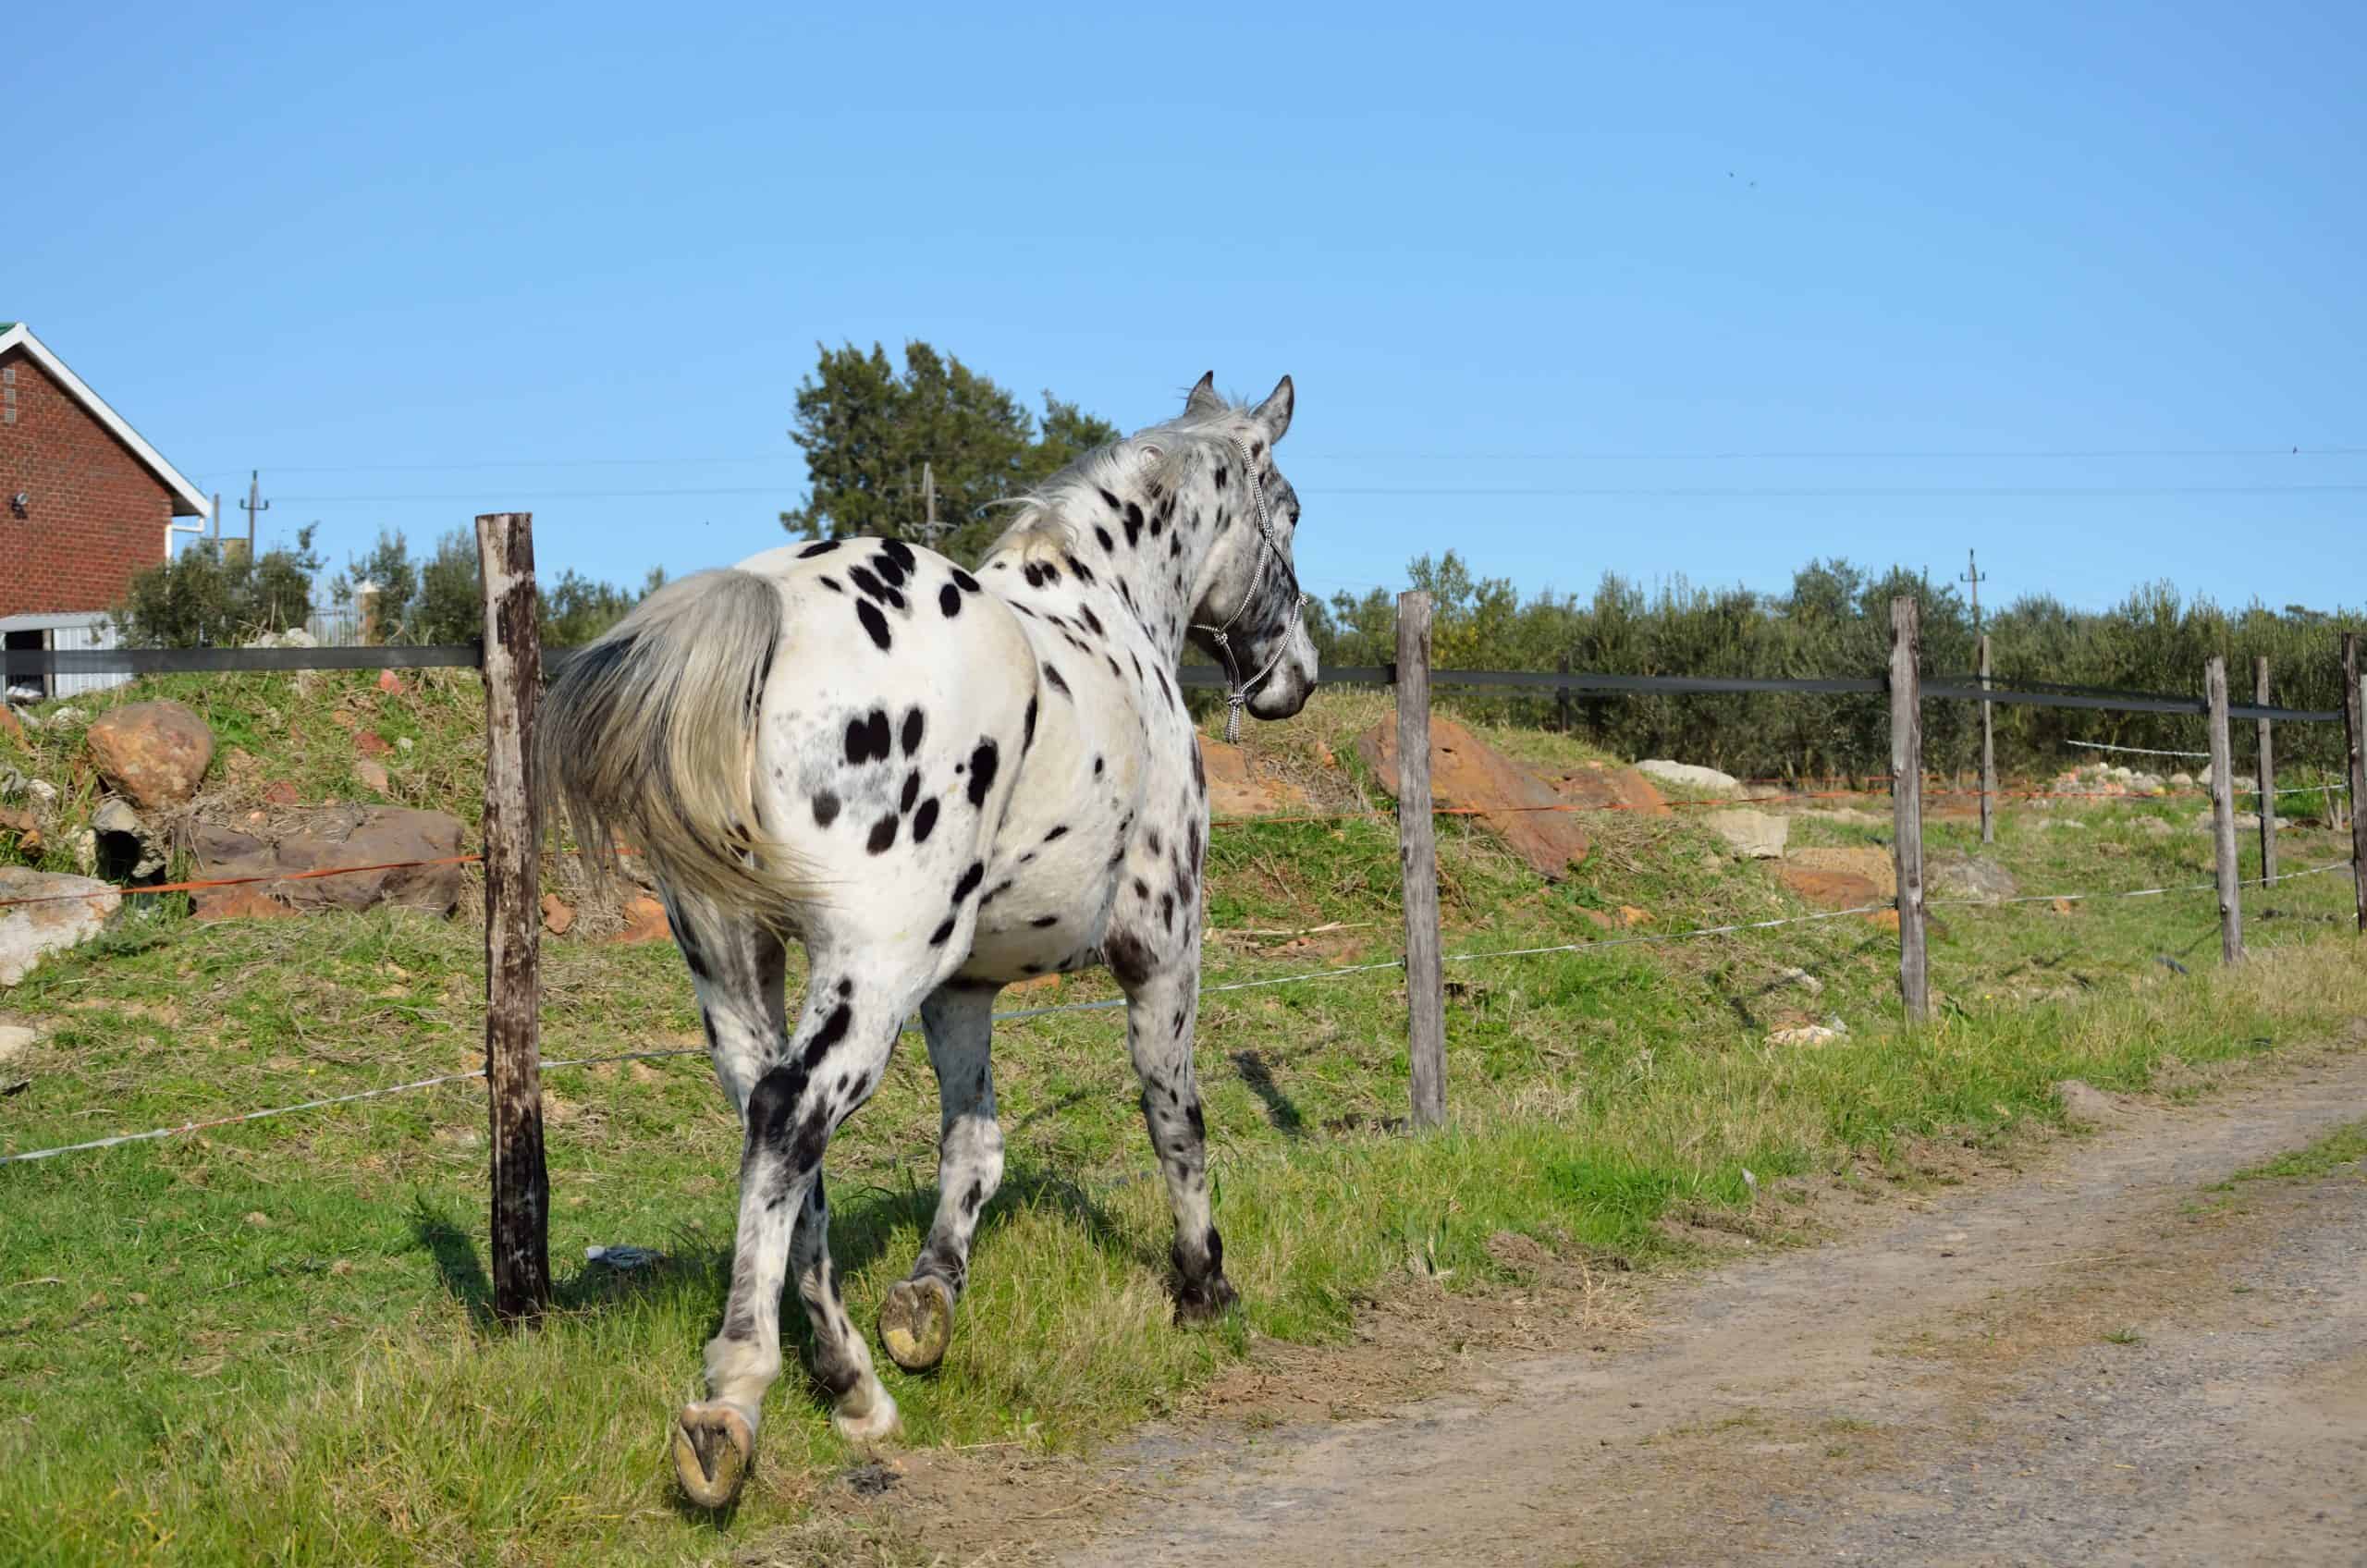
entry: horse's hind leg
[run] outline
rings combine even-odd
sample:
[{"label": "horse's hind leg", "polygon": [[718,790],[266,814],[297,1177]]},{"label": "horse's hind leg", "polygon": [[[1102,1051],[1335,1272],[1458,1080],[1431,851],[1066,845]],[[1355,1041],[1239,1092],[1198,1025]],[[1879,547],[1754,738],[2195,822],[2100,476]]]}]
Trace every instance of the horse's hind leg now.
[{"label": "horse's hind leg", "polygon": [[991,1010],[999,986],[940,986],[922,1006],[922,1019],[940,1094],[941,1133],[938,1206],[935,1219],[910,1278],[891,1288],[879,1312],[879,1336],[892,1358],[908,1371],[926,1370],[938,1366],[950,1343],[955,1305],[965,1288],[970,1247],[980,1212],[1000,1185],[1003,1169],[1003,1139],[997,1118],[990,1063]]},{"label": "horse's hind leg", "polygon": [[827,1249],[827,1208],[820,1177],[823,1156],[833,1132],[877,1088],[899,1029],[930,977],[882,981],[877,958],[855,963],[848,948],[830,952],[816,945],[810,990],[786,1054],[759,1076],[747,1098],[734,1268],[724,1323],[705,1352],[709,1398],[681,1410],[674,1439],[676,1471],[688,1496],[704,1506],[721,1507],[735,1500],[753,1457],[765,1393],[780,1374],[779,1301],[792,1258],[814,1334],[813,1374],[835,1399],[834,1422],[851,1439],[884,1437],[896,1425],[895,1404],[877,1378],[865,1344],[849,1321]]}]

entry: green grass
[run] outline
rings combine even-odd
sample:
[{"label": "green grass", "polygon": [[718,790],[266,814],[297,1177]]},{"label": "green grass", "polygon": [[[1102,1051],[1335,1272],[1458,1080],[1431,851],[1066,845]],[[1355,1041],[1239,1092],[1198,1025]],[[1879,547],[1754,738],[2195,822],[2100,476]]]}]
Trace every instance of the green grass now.
[{"label": "green grass", "polygon": [[[1511,1230],[1564,1254],[1677,1258],[1671,1217],[1754,1226],[1746,1168],[1764,1207],[1809,1180],[1911,1165],[1919,1139],[1989,1142],[2058,1118],[2051,1085],[2074,1075],[2116,1092],[2200,1093],[2214,1065],[2327,1036],[2367,1011],[2367,967],[2340,923],[2348,888],[2327,876],[2248,898],[2256,962],[2223,974],[2210,897],[1944,911],[1932,950],[1939,1016],[1920,1030],[1895,1022],[1895,937],[1857,917],[1705,940],[1450,964],[1449,1130],[1406,1138],[1402,982],[1390,971],[1207,998],[1198,1042],[1220,1219],[1245,1312],[1211,1332],[1175,1329],[1163,1289],[1169,1220],[1141,1132],[1117,1013],[1062,1014],[1005,1028],[996,1056],[1010,1173],[985,1218],[953,1350],[937,1376],[889,1378],[913,1444],[1075,1448],[1184,1402],[1261,1334],[1317,1343],[1346,1335],[1358,1303],[1417,1276],[1464,1289],[1504,1278],[1485,1243]],[[498,1332],[485,1316],[484,1093],[471,1083],[0,1170],[0,1562],[77,1562],[714,1561],[806,1517],[814,1490],[852,1460],[801,1376],[777,1386],[749,1498],[727,1525],[675,1505],[661,1441],[669,1412],[690,1394],[728,1282],[738,1130],[701,1057],[548,1072],[553,1252],[561,1309],[535,1332]],[[33,974],[8,1004],[45,1036],[7,1070],[31,1084],[0,1104],[0,1149],[22,1150],[473,1068],[481,1052],[482,937],[467,925],[394,914],[200,926],[164,912]],[[1542,884],[1468,821],[1441,822],[1448,952],[1574,943],[1801,912],[1761,867],[1730,862],[1686,814],[1594,817],[1595,853],[1569,880]],[[1220,935],[1208,944],[1212,984],[1393,957],[1398,945],[1394,831],[1385,818],[1224,829],[1210,846],[1209,918],[1220,933],[1346,925],[1314,938]],[[911,1047],[832,1150],[833,1244],[859,1322],[910,1264],[932,1206],[937,1104],[924,1053]],[[273,776],[327,791],[350,766],[312,726],[337,707],[414,736],[397,791],[466,771],[468,691],[276,681],[212,683],[213,719]],[[546,942],[544,1052],[551,1060],[700,1044],[688,981],[671,949]],[[1995,854],[2030,893],[2208,879],[2205,836],[2167,805],[2006,812]],[[1373,798],[1350,741],[1381,700],[1348,693],[1250,739],[1334,808]],[[657,1246],[666,1264],[622,1275],[582,1261],[589,1244]],[[1774,1028],[1837,1015],[1849,1033],[1815,1048],[1771,1046]],[[1795,842],[1870,843],[1882,827],[1807,818]],[[1558,736],[1518,742],[1541,766],[1585,758]],[[2335,857],[2330,836],[2293,834],[2287,865]],[[34,762],[60,778],[67,743],[42,730]],[[1939,820],[1932,849],[1970,848],[1969,822]],[[1591,918],[1625,906],[1651,916],[1631,934]],[[1068,982],[1058,1000],[1113,995],[1099,978]]]},{"label": "green grass", "polygon": [[2264,1163],[2238,1170],[2213,1190],[2232,1190],[2240,1182],[2279,1180],[2319,1180],[2367,1160],[2367,1121],[2347,1126],[2303,1148],[2283,1154]]}]

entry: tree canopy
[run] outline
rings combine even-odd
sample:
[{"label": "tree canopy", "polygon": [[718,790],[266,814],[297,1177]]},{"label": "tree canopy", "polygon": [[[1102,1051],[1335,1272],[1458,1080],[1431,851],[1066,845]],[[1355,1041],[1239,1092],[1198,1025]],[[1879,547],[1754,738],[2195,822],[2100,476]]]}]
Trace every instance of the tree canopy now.
[{"label": "tree canopy", "polygon": [[[802,505],[779,514],[785,530],[808,537],[879,536],[926,544],[960,559],[972,560],[1000,533],[1002,522],[985,508],[1036,484],[1090,449],[1119,438],[1117,427],[1046,390],[1040,417],[993,380],[922,340],[906,343],[901,371],[877,343],[866,352],[848,344],[836,350],[817,344],[818,366],[798,387],[792,438],[805,453],[811,486]],[[937,528],[928,528],[924,469],[935,483]]]}]

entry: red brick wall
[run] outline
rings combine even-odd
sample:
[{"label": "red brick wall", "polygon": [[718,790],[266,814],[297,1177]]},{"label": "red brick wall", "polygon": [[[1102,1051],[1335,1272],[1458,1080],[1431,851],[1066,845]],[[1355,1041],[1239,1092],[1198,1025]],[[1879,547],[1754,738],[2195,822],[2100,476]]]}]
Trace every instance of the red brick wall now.
[{"label": "red brick wall", "polygon": [[[171,492],[20,347],[0,355],[0,403],[14,390],[15,423],[0,423],[0,615],[109,609],[120,602],[132,573],[161,564],[171,510]],[[24,517],[18,516],[11,500],[20,490],[30,496]]]}]

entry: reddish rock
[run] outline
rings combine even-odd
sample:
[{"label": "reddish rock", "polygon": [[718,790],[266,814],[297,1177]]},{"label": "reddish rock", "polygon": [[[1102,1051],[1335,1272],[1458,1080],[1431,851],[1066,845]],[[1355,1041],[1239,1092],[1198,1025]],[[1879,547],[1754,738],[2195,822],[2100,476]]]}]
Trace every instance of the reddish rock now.
[{"label": "reddish rock", "polygon": [[377,688],[381,692],[390,694],[400,693],[404,689],[404,683],[399,673],[394,668],[388,668],[382,671],[376,682]]},{"label": "reddish rock", "polygon": [[389,792],[391,781],[386,768],[374,759],[365,757],[355,763],[355,777],[365,788],[382,795]]},{"label": "reddish rock", "polygon": [[1618,912],[1620,923],[1629,928],[1651,924],[1654,918],[1650,913],[1637,906],[1622,905]]},{"label": "reddish rock", "polygon": [[1673,814],[1660,791],[1637,769],[1592,763],[1558,778],[1555,782],[1558,792],[1566,802],[1590,808],[1625,810],[1638,815],[1665,816]]},{"label": "reddish rock", "polygon": [[1036,992],[1055,995],[1061,988],[1062,977],[1060,974],[1049,974],[1014,984],[1008,988],[1013,991]]},{"label": "reddish rock", "polygon": [[554,893],[546,893],[541,900],[541,908],[545,928],[553,936],[564,935],[572,927],[576,918],[575,911]]},{"label": "reddish rock", "polygon": [[[1482,742],[1458,723],[1433,715],[1430,725],[1432,794],[1437,806],[1470,810],[1527,864],[1547,879],[1558,879],[1588,853],[1590,840],[1582,824],[1551,785]],[[1357,740],[1358,750],[1384,789],[1393,792],[1397,780],[1396,720],[1392,713]]]},{"label": "reddish rock", "polygon": [[193,796],[214,755],[214,739],[204,722],[186,705],[167,700],[131,704],[104,714],[89,726],[85,741],[101,775],[142,810],[180,805]]},{"label": "reddish rock", "polygon": [[1310,809],[1312,802],[1301,788],[1285,780],[1255,772],[1242,748],[1202,736],[1198,740],[1208,783],[1211,816],[1217,819],[1287,815]]},{"label": "reddish rock", "polygon": [[[449,916],[460,901],[463,866],[449,862],[460,854],[465,827],[458,819],[441,813],[393,807],[345,805],[307,811],[276,835],[243,832],[209,824],[198,827],[193,837],[200,878],[271,876],[274,880],[239,889],[202,890],[194,895],[202,914],[213,901],[261,894],[297,911],[362,910],[386,903]],[[293,880],[288,874],[357,866],[388,867]]]},{"label": "reddish rock", "polygon": [[357,753],[366,757],[382,756],[396,749],[374,731],[365,729],[358,732],[355,737],[355,746]]},{"label": "reddish rock", "polygon": [[654,897],[639,896],[626,903],[624,913],[627,923],[625,927],[608,939],[614,943],[633,944],[671,939],[671,932],[663,905]]},{"label": "reddish rock", "polygon": [[293,784],[286,780],[273,780],[264,785],[261,798],[267,803],[276,805],[294,805],[299,801],[299,792]]},{"label": "reddish rock", "polygon": [[1850,871],[1818,867],[1785,862],[1774,867],[1778,879],[1789,889],[1807,901],[1826,909],[1845,909],[1882,903],[1892,895],[1865,876]]},{"label": "reddish rock", "polygon": [[0,733],[20,741],[25,739],[23,726],[12,709],[4,703],[0,703]]}]

